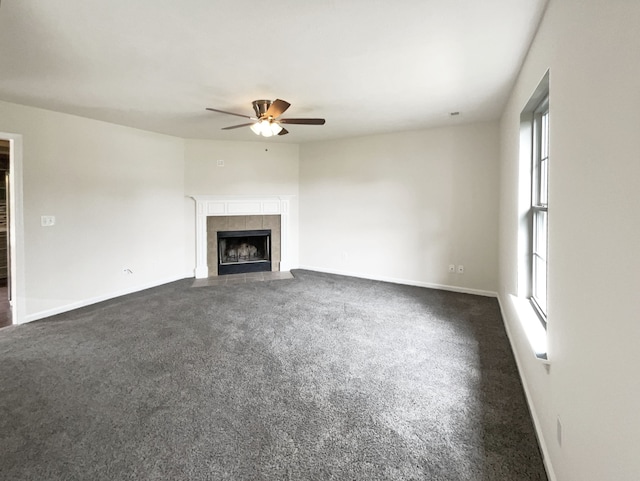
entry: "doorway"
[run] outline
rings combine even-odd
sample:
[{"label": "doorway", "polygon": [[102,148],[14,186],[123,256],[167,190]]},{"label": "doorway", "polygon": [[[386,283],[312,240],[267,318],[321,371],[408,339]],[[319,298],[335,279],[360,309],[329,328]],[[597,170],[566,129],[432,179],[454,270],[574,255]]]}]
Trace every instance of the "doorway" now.
[{"label": "doorway", "polygon": [[10,177],[10,151],[11,145],[8,140],[0,139],[0,328],[8,326],[13,323],[13,318],[11,304],[11,279],[10,244],[9,199]]},{"label": "doorway", "polygon": [[[0,246],[0,255],[6,259],[6,282],[0,277],[0,292],[2,296],[0,300],[0,312],[1,326],[23,323],[27,320],[25,316],[26,307],[24,269],[24,227],[22,193],[22,135],[4,132],[0,132],[0,165],[3,169],[0,176],[0,203],[4,202],[5,210],[0,213],[0,230],[4,230],[3,242]],[[0,276],[2,276],[3,269],[0,267]],[[6,212],[6,219],[2,217],[4,212]],[[3,265],[3,259],[0,259],[0,265]]]}]

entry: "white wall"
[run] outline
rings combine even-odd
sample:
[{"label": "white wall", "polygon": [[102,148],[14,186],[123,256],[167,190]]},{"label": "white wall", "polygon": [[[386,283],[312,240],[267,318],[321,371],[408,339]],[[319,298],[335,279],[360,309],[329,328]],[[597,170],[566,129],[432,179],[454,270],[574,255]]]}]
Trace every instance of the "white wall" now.
[{"label": "white wall", "polygon": [[[298,205],[299,149],[297,144],[282,144],[266,142],[248,142],[201,140],[185,140],[185,195],[212,195],[245,196],[291,195],[290,232],[292,265],[297,268],[298,260]],[[187,198],[185,205],[186,264],[192,273],[195,267],[195,201]],[[224,167],[217,167],[217,160],[224,160]]]},{"label": "white wall", "polygon": [[[183,203],[184,189],[183,140],[73,116],[0,102],[0,131],[19,134],[23,136],[24,260],[24,320],[30,320],[85,304],[184,276]],[[55,215],[57,224],[52,227],[40,227],[40,215]],[[124,275],[123,268],[132,269],[133,275]]]},{"label": "white wall", "polygon": [[[185,140],[78,117],[4,102],[0,102],[0,131],[22,135],[24,153],[23,160],[24,273],[21,296],[24,306],[21,315],[22,320],[33,320],[101,300],[191,275],[195,264],[195,202],[186,195],[197,194],[240,195],[292,195],[290,222],[293,264],[297,266],[298,222],[298,146],[263,142],[226,142]],[[40,215],[55,215],[57,225],[47,228],[40,226]],[[218,159],[225,159],[225,168],[216,167]],[[125,268],[133,270],[132,276],[123,274]]]},{"label": "white wall", "polygon": [[[373,136],[353,139],[303,144],[300,148],[301,265],[306,268],[421,285],[446,286],[460,289],[493,292],[497,291],[497,219],[498,197],[498,126],[492,122],[444,128]],[[449,274],[448,264],[464,264],[465,274]]]},{"label": "white wall", "polygon": [[[640,417],[637,410],[640,405],[640,298],[637,292],[640,282],[640,157],[638,153],[638,134],[640,130],[640,60],[640,2],[628,0],[602,2],[575,0],[552,0],[512,94],[501,123],[500,298],[516,354],[539,426],[541,438],[557,480],[565,481],[640,480]],[[526,175],[527,164],[518,166],[519,114],[548,67],[550,71],[550,116],[549,299],[548,318],[549,370],[534,359],[517,315],[508,298],[518,292],[518,227],[522,204],[517,196],[520,170]],[[562,423],[562,446],[556,439],[557,417]]]}]

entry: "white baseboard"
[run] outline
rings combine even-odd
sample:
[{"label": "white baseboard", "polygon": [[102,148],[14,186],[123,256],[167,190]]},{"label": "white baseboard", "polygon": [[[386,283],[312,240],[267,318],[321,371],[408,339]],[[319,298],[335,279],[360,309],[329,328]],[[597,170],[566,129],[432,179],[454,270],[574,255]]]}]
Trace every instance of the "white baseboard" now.
[{"label": "white baseboard", "polygon": [[328,269],[312,266],[300,266],[297,268],[308,270],[339,275],[379,281],[412,286],[429,288],[450,291],[484,296],[487,297],[497,297],[497,292],[463,287],[429,283],[418,281],[382,276],[377,276],[365,275],[354,272]]},{"label": "white baseboard", "polygon": [[186,273],[188,274],[178,275],[125,289],[107,294],[66,304],[58,307],[30,314],[24,317],[20,323],[22,324],[38,320],[87,306],[122,296],[130,294],[172,282],[187,278],[193,278],[193,273]]},{"label": "white baseboard", "polygon": [[[498,301],[505,328],[516,362],[517,367],[533,422],[536,435],[542,454],[544,466],[550,481],[557,481],[549,453],[548,447],[541,428],[539,418],[532,400],[527,380],[523,375],[523,371],[520,360],[521,354],[518,350],[513,340],[511,331],[509,327],[507,312],[504,306],[504,299],[498,294]],[[530,353],[526,353],[527,356],[533,357]]]}]

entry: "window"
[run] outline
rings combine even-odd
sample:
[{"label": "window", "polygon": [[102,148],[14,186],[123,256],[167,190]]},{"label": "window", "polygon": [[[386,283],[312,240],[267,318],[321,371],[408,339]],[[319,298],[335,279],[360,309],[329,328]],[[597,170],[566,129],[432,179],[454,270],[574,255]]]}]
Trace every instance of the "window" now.
[{"label": "window", "polygon": [[[517,219],[517,274],[515,295],[511,297],[519,319],[536,357],[544,362],[548,362],[547,353],[547,320],[553,323],[553,318],[548,316],[548,271],[549,267],[548,250],[548,212],[549,196],[550,168],[550,135],[553,135],[550,126],[550,71],[547,70],[524,107],[520,115],[518,168]],[[550,200],[553,204],[553,193]]]},{"label": "window", "polygon": [[531,301],[544,323],[546,323],[547,311],[548,236],[548,195],[549,161],[549,99],[547,95],[533,112],[533,132],[531,210],[531,264],[530,268],[531,278]]}]

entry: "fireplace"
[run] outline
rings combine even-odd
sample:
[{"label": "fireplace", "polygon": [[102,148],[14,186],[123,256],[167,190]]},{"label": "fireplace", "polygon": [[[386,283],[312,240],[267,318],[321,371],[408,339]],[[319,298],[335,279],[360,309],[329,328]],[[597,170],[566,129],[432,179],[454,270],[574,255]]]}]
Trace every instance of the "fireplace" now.
[{"label": "fireplace", "polygon": [[235,196],[191,195],[196,202],[195,217],[196,264],[194,273],[196,278],[200,279],[218,275],[218,251],[217,232],[226,231],[269,229],[272,233],[270,241],[271,271],[286,271],[295,266],[290,225],[290,204],[294,197],[286,195],[276,196]]},{"label": "fireplace", "polygon": [[263,272],[272,270],[271,259],[271,230],[240,230],[236,231],[218,231],[217,235],[218,267],[218,275],[255,272]]}]

